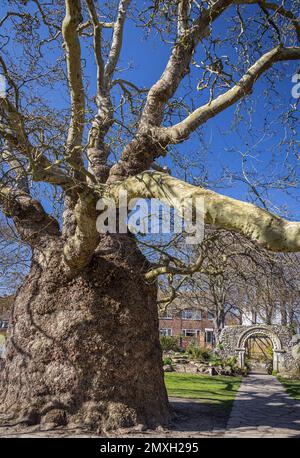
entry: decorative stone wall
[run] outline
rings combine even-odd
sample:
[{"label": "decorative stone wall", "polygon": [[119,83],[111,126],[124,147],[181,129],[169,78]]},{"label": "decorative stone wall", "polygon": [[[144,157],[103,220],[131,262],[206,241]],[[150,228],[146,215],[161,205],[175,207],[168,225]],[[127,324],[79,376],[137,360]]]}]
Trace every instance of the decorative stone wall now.
[{"label": "decorative stone wall", "polygon": [[234,326],[226,326],[221,332],[219,340],[221,347],[220,351],[224,357],[237,356],[240,367],[244,367],[247,340],[252,336],[259,335],[267,337],[271,340],[273,349],[273,369],[279,373],[292,372],[295,368],[295,364],[296,360],[294,356],[292,335],[287,328],[281,325],[258,325],[246,326],[242,325]]}]

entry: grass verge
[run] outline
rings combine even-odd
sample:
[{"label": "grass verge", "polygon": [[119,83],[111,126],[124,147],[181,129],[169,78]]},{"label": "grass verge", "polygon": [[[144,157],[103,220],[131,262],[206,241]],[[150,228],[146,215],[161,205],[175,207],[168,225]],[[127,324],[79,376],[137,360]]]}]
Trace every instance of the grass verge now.
[{"label": "grass verge", "polygon": [[285,379],[279,376],[278,379],[282,384],[286,390],[289,395],[293,398],[297,400],[300,400],[300,380],[293,380]]},{"label": "grass verge", "polygon": [[226,407],[230,408],[241,383],[241,377],[217,376],[196,375],[183,373],[165,373],[165,381],[168,393],[169,396],[194,399],[201,403],[210,404],[214,404],[221,407]]}]

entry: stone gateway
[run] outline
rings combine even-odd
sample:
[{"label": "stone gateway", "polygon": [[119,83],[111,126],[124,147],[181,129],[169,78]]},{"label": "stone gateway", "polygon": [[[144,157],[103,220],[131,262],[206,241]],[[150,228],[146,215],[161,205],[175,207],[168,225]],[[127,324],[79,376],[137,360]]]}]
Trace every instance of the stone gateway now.
[{"label": "stone gateway", "polygon": [[296,360],[293,355],[293,342],[291,333],[287,327],[280,325],[269,325],[258,324],[254,325],[248,326],[243,325],[233,326],[226,326],[222,331],[220,335],[219,342],[222,354],[226,357],[236,356],[239,365],[242,369],[245,364],[245,357],[248,339],[259,336],[267,337],[270,341],[272,345],[273,355],[273,370],[279,373],[285,373],[292,372],[295,368],[295,364]]}]

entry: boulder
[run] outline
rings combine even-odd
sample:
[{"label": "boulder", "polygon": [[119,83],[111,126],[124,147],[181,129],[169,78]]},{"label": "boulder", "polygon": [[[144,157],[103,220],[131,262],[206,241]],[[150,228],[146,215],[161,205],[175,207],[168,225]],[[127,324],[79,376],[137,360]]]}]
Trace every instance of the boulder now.
[{"label": "boulder", "polygon": [[215,367],[210,366],[206,366],[206,368],[204,368],[201,370],[201,374],[213,376],[214,375],[218,375],[214,368]]},{"label": "boulder", "polygon": [[189,365],[185,365],[186,371],[186,372],[191,373],[196,373],[198,372],[198,368],[195,365],[191,364],[187,364]]},{"label": "boulder", "polygon": [[174,371],[180,373],[185,373],[186,371],[186,365],[184,364],[175,364],[173,367]]},{"label": "boulder", "polygon": [[189,360],[188,359],[181,356],[180,357],[176,356],[173,356],[172,359],[176,364],[188,364],[189,362]]},{"label": "boulder", "polygon": [[221,365],[218,365],[210,367],[213,369],[213,374],[211,375],[217,375],[222,373],[223,369],[223,367]]},{"label": "boulder", "polygon": [[163,366],[163,371],[166,372],[173,372],[174,369],[173,368],[171,364],[168,364]]},{"label": "boulder", "polygon": [[192,361],[191,360],[191,364],[194,364],[192,365],[198,368],[196,369],[201,369],[205,368],[204,369],[208,367],[208,365],[206,364],[200,363],[196,363]]},{"label": "boulder", "polygon": [[211,366],[209,367],[208,368],[208,369],[206,373],[211,376],[218,375],[217,371],[216,371],[215,367]]},{"label": "boulder", "polygon": [[185,364],[175,364],[173,367],[174,371],[180,373],[195,373],[199,372],[199,370],[196,366],[192,364],[188,364],[184,363]]}]

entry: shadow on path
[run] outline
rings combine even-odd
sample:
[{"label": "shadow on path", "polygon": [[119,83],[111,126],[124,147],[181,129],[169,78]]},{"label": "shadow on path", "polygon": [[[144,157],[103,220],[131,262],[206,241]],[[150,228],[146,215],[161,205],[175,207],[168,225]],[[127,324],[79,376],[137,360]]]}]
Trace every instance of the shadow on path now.
[{"label": "shadow on path", "polygon": [[268,375],[256,374],[252,374],[244,379],[236,396],[230,416],[227,425],[225,437],[296,437],[300,438],[300,402],[291,398],[285,391],[280,382],[275,377]]},{"label": "shadow on path", "polygon": [[[225,400],[219,405],[211,404],[213,399],[199,400],[170,397],[170,403],[175,417],[169,428],[164,429],[141,431],[130,429],[116,431],[105,436],[111,437],[178,438],[225,437],[300,437],[300,401],[293,400],[285,391],[280,382],[273,376],[258,374],[252,374],[243,380],[234,402]],[[101,436],[82,431],[62,430],[45,431],[28,428],[24,431],[18,429],[14,431],[10,428],[0,428],[0,437],[101,437]]]}]

